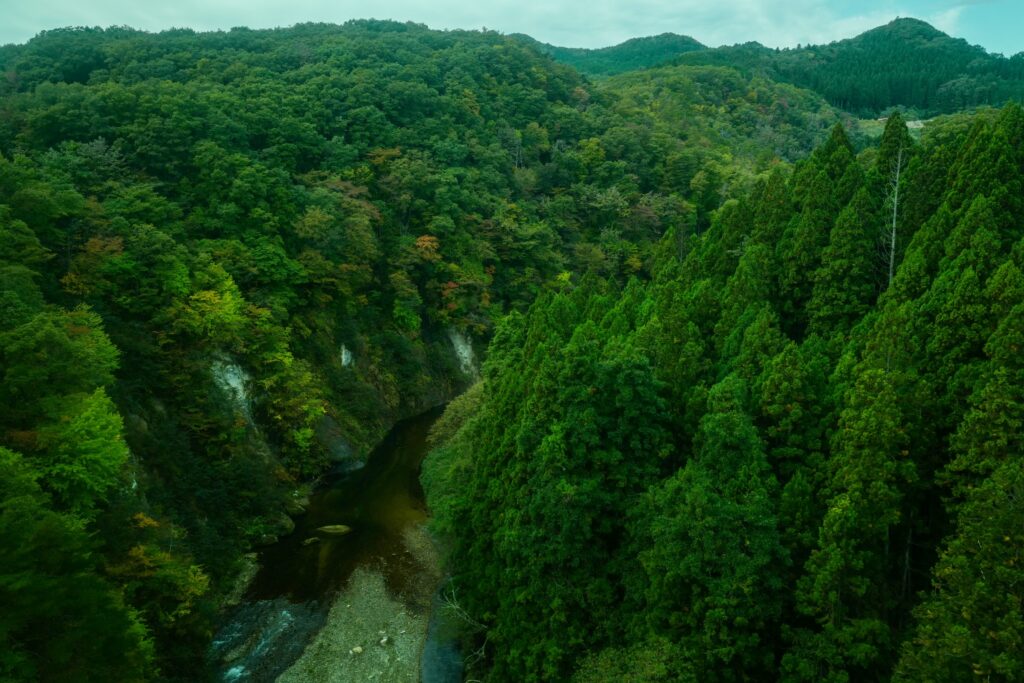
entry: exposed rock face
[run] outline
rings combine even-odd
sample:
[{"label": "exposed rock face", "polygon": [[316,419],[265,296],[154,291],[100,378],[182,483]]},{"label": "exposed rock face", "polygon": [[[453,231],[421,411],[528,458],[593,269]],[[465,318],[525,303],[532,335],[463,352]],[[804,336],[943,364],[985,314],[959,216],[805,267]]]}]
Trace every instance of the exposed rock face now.
[{"label": "exposed rock face", "polygon": [[252,421],[251,400],[247,390],[251,378],[244,369],[227,356],[220,356],[213,360],[210,367],[214,383],[223,391],[234,408],[244,416],[247,421]]},{"label": "exposed rock face", "polygon": [[479,378],[479,372],[472,344],[469,338],[462,332],[453,327],[449,327],[447,331],[447,335],[453,346],[459,363],[460,369],[466,377],[474,380]]},{"label": "exposed rock face", "polygon": [[351,471],[362,467],[364,463],[356,457],[353,447],[345,437],[338,422],[331,415],[324,415],[317,424],[315,431],[315,437],[327,452],[332,462],[336,464],[336,470],[343,472]]},{"label": "exposed rock face", "polygon": [[248,553],[242,556],[242,566],[234,582],[230,591],[224,601],[224,605],[228,607],[233,607],[240,604],[245,593],[258,572],[259,568],[258,557],[256,553]]},{"label": "exposed rock face", "polygon": [[341,363],[343,367],[349,367],[353,365],[354,361],[354,356],[344,343],[340,345],[339,355]]}]

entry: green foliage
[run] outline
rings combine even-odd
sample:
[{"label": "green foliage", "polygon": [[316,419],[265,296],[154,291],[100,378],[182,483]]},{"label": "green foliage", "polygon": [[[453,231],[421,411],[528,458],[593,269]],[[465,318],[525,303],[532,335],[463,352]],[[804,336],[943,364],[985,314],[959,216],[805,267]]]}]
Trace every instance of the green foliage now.
[{"label": "green foliage", "polygon": [[111,383],[118,360],[118,351],[103,331],[100,317],[84,306],[72,311],[42,311],[24,324],[0,335],[0,350],[4,372],[0,399],[13,410],[7,421],[24,420],[38,415],[47,397],[80,393]]},{"label": "green foliage", "polygon": [[48,488],[52,490],[61,506],[79,516],[88,516],[116,485],[129,455],[122,433],[123,425],[116,408],[103,389],[99,388],[91,394],[73,399],[58,407],[50,422],[43,427],[40,436],[40,445],[44,450],[39,467]]},{"label": "green foliage", "polygon": [[585,659],[572,678],[573,683],[644,683],[685,681],[688,683],[699,680],[688,667],[688,663],[680,657],[676,649],[668,639],[652,639],[631,646],[619,648],[609,648]]},{"label": "green foliage", "polygon": [[955,533],[943,548],[933,572],[935,590],[915,609],[918,625],[912,638],[906,642],[893,681],[938,680],[1016,680],[1024,671],[1024,643],[1021,639],[1022,626],[1021,563],[1021,536],[1022,512],[1019,494],[1024,483],[1018,458],[1010,458],[1000,465],[980,485],[969,492],[959,510]]},{"label": "green foliage", "polygon": [[829,243],[822,253],[820,266],[813,276],[814,282],[811,297],[807,305],[810,317],[809,330],[826,337],[836,333],[844,334],[870,310],[879,288],[879,270],[878,247],[881,218],[867,188],[862,188],[839,215],[829,237]]},{"label": "green foliage", "polygon": [[695,672],[697,680],[736,680],[767,675],[773,664],[772,644],[766,637],[780,613],[781,570],[787,558],[779,543],[774,507],[776,486],[754,426],[744,410],[745,388],[742,381],[732,375],[711,390],[709,411],[701,421],[695,458],[673,476],[650,490],[639,508],[637,530],[640,562],[645,572],[645,617],[653,630],[677,643],[689,668]]},{"label": "green foliage", "polygon": [[538,42],[526,35],[517,34],[516,37],[557,61],[571,66],[583,73],[592,76],[608,76],[638,69],[653,67],[668,61],[685,52],[707,49],[703,45],[691,37],[668,33],[655,36],[631,39],[614,46],[596,49],[558,47],[553,45]]},{"label": "green foliage", "polygon": [[[453,577],[467,606],[493,624],[488,637],[501,646],[494,663],[496,676],[539,681],[566,675],[573,654],[567,645],[588,647],[606,641],[610,621],[599,619],[604,628],[593,629],[593,615],[614,615],[617,590],[628,554],[623,542],[627,501],[655,474],[666,451],[665,432],[657,416],[663,410],[659,387],[646,362],[638,359],[621,337],[604,334],[593,321],[577,325],[579,312],[572,299],[558,295],[546,297],[532,307],[529,320],[512,320],[496,335],[485,371],[485,387],[496,381],[488,395],[505,396],[504,402],[489,403],[428,461],[428,470],[448,474],[427,476],[426,485],[445,497],[432,498],[439,528],[456,528],[468,520],[486,532],[453,546],[458,568]],[[620,312],[601,313],[603,326],[631,328]],[[514,339],[526,338],[526,349],[521,351]],[[526,406],[520,401],[524,389],[531,398]],[[539,544],[550,548],[545,554],[534,553]],[[497,472],[506,485],[495,488]],[[561,637],[548,637],[554,624]],[[516,509],[515,516],[495,512]],[[472,471],[460,463],[473,462]]]},{"label": "green foliage", "polygon": [[926,114],[947,113],[978,105],[1001,105],[1011,100],[1019,100],[1024,90],[1024,62],[1018,56],[1011,58],[985,52],[983,48],[949,36],[920,20],[904,18],[866,32],[854,38],[822,45],[775,50],[753,43],[687,53],[678,58],[679,62],[690,64],[722,64],[768,74],[771,78],[817,91],[833,105],[858,114],[877,116],[893,106],[909,107]]},{"label": "green foliage", "polygon": [[[996,116],[979,116],[971,128],[943,123],[913,144],[896,115],[877,148],[856,156],[842,127],[790,173],[775,169],[712,214],[706,232],[685,237],[671,230],[653,252],[652,281],[624,287],[586,278],[536,302],[526,316],[509,317],[494,336],[483,383],[472,394],[473,415],[456,403],[427,462],[427,490],[463,606],[480,627],[466,637],[486,655],[471,674],[482,679],[647,680],[1015,680],[1021,670],[1017,453],[1022,445],[1020,350],[1024,340],[1018,188],[1024,157],[1005,142],[1021,135],[1020,108],[1011,105]],[[642,408],[604,417],[615,394],[595,379],[593,359],[618,357],[640,365],[611,365]],[[587,430],[602,424],[629,426],[639,435],[657,424],[663,457],[650,461],[651,448],[619,448],[620,458],[604,459],[619,431]],[[621,520],[612,535],[628,540],[621,546],[589,533],[576,504],[584,485],[599,519]],[[879,235],[892,235],[894,161],[901,172],[895,222],[900,241],[892,284],[879,253]],[[653,392],[641,391],[633,366],[654,379]],[[568,496],[553,504],[551,489]]]},{"label": "green foliage", "polygon": [[0,447],[0,548],[0,594],[5,608],[0,616],[0,676],[9,681],[91,681],[99,677],[107,680],[144,681],[152,674],[153,647],[136,613],[126,606],[117,588],[97,574],[93,543],[77,522],[49,509],[47,498],[36,483],[36,478],[21,455]]},{"label": "green foliage", "polygon": [[445,400],[478,378],[457,367],[448,334],[465,332],[478,350],[491,338],[482,378],[439,421],[423,475],[460,607],[475,625],[466,645],[481,654],[469,675],[490,680],[856,680],[1020,677],[1018,519],[1024,244],[1024,113],[1019,106],[936,120],[913,142],[899,113],[889,116],[877,148],[862,149],[834,104],[864,114],[902,103],[929,114],[1019,96],[1020,60],[996,58],[907,20],[831,46],[782,51],[746,46],[688,52],[670,67],[653,65],[696,44],[670,35],[587,53],[557,53],[605,72],[647,66],[593,83],[518,38],[372,20],[265,31],[143,33],[126,28],[57,30],[0,52],[0,546],[0,677],[22,680],[199,680],[217,605],[240,553],[279,516],[288,489],[323,472],[332,453],[367,450],[393,420]]}]

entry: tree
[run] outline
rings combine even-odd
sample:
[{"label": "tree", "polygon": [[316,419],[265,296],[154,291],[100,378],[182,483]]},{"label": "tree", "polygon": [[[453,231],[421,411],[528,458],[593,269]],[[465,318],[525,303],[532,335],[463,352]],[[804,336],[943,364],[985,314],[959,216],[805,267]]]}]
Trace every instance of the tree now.
[{"label": "tree", "polygon": [[678,643],[687,668],[692,668],[696,680],[732,680],[769,675],[775,666],[770,632],[780,615],[779,592],[786,555],[778,540],[774,504],[776,483],[768,467],[763,446],[744,407],[746,389],[743,381],[732,375],[711,389],[709,413],[701,420],[696,456],[682,469],[649,492],[641,504],[636,532],[640,562],[644,570],[644,615],[654,632]]},{"label": "tree", "polygon": [[120,478],[129,453],[122,434],[123,424],[115,406],[102,387],[89,394],[73,396],[61,401],[51,415],[51,422],[41,429],[40,445],[44,450],[39,467],[44,476],[47,488],[51,490],[62,507],[78,517],[87,519],[94,515],[96,507],[102,503]]},{"label": "tree", "polygon": [[881,232],[881,248],[883,261],[887,268],[886,286],[892,285],[898,253],[898,227],[900,216],[900,199],[901,179],[904,170],[910,159],[913,142],[902,116],[895,111],[887,120],[879,148],[875,166],[887,181],[885,199],[884,203],[890,207],[891,211],[889,218]]},{"label": "tree", "polygon": [[794,648],[783,659],[783,670],[798,680],[843,681],[856,677],[873,676],[889,667],[894,641],[889,615],[895,604],[886,580],[895,557],[890,552],[890,533],[902,520],[902,506],[907,484],[915,478],[914,464],[906,459],[906,434],[893,375],[871,368],[862,372],[846,401],[833,442],[828,508],[820,528],[818,543],[806,563],[806,573],[798,585],[798,604],[801,611],[816,622],[816,628],[797,631]]},{"label": "tree", "polygon": [[822,262],[822,254],[828,243],[833,225],[841,209],[848,203],[863,181],[863,172],[853,156],[852,147],[840,123],[835,125],[829,138],[794,174],[792,181],[792,193],[800,205],[800,212],[788,225],[777,246],[777,258],[779,263],[778,290],[783,296],[781,310],[792,337],[802,337],[807,325],[805,306],[812,294],[813,276]]},{"label": "tree", "polygon": [[92,553],[92,543],[78,522],[53,512],[23,457],[0,447],[0,548],[0,596],[5,607],[0,616],[0,674],[5,680],[20,681],[52,680],[84,683],[98,679],[140,682],[151,678],[153,650],[145,629],[131,610],[124,605],[116,589],[96,573],[97,562]]},{"label": "tree", "polygon": [[877,209],[867,188],[861,188],[848,205],[838,216],[830,234],[829,243],[822,253],[821,266],[814,272],[812,293],[808,305],[810,320],[809,330],[827,338],[836,333],[845,334],[870,310],[878,290],[875,272],[875,226],[878,216]]},{"label": "tree", "polygon": [[105,333],[99,316],[87,308],[80,307],[72,311],[44,310],[20,326],[0,334],[0,361],[3,372],[3,382],[0,388],[0,400],[12,408],[4,420],[11,425],[27,426],[25,421],[41,414],[41,402],[50,397],[92,391],[113,381],[113,372],[118,363],[119,353]]},{"label": "tree", "polygon": [[955,533],[946,541],[933,572],[933,589],[914,611],[917,624],[912,636],[904,646],[893,681],[944,680],[979,680],[1012,681],[1024,674],[1024,611],[1022,539],[1020,531],[1024,524],[1024,508],[1021,503],[1024,480],[1018,449],[979,484],[968,492],[958,511]]}]

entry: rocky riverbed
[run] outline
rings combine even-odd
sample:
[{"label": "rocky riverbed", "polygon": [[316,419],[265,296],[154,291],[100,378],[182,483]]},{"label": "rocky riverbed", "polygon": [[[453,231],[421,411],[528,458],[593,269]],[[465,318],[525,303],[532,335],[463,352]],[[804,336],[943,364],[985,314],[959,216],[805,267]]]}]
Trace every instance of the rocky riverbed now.
[{"label": "rocky riverbed", "polygon": [[211,655],[224,681],[255,683],[278,681],[283,683],[379,681],[445,683],[461,681],[461,664],[455,647],[441,638],[437,614],[431,613],[442,578],[438,555],[426,529],[427,513],[418,479],[427,433],[439,410],[398,424],[359,471],[344,473],[311,496],[308,510],[298,518],[295,531],[259,554],[260,570],[239,605],[233,609],[215,639]]}]

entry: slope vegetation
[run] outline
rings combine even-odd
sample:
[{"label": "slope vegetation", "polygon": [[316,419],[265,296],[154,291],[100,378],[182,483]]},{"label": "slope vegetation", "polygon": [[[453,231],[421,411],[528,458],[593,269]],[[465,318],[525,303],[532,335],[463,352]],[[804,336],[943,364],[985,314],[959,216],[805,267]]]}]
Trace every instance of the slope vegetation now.
[{"label": "slope vegetation", "polygon": [[720,48],[680,56],[679,63],[726,65],[814,90],[835,106],[863,116],[876,116],[888,108],[897,106],[916,109],[923,116],[952,112],[979,105],[1001,105],[1010,100],[1024,100],[1024,52],[1007,58],[942,33],[924,22],[913,19],[899,19],[853,38],[824,45],[782,50],[770,49],[755,43]]},{"label": "slope vegetation", "polygon": [[524,41],[557,61],[568,65],[589,76],[606,76],[659,65],[688,52],[706,49],[706,47],[691,37],[672,33],[666,33],[655,36],[634,38],[614,46],[595,49],[561,47],[541,42],[522,34],[513,34],[514,37]]}]

